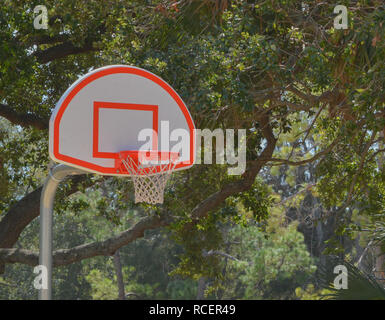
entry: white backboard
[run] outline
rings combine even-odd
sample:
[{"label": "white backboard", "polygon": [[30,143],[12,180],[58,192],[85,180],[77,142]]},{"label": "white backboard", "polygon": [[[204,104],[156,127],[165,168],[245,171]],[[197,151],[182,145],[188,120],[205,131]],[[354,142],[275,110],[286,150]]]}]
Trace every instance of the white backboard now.
[{"label": "white backboard", "polygon": [[65,92],[57,104],[52,114],[50,121],[49,148],[50,156],[54,161],[62,163],[92,172],[107,175],[125,175],[115,169],[115,162],[120,151],[137,150],[147,150],[167,152],[178,152],[180,156],[175,170],[188,168],[193,165],[195,157],[195,126],[187,107],[177,93],[167,83],[157,76],[143,69],[131,66],[115,65],[97,69],[80,78]]}]

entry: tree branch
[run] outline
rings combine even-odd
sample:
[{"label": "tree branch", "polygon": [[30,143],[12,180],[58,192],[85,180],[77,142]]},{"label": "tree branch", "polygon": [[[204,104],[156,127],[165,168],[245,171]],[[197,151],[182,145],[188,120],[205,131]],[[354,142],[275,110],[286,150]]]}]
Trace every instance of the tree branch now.
[{"label": "tree branch", "polygon": [[257,160],[248,162],[248,167],[240,180],[226,185],[219,191],[211,195],[194,208],[191,214],[192,216],[192,223],[196,223],[200,219],[205,216],[211,211],[218,208],[223,202],[228,197],[247,190],[250,189],[257,175],[263,166],[271,157],[275,148],[276,140],[269,122],[269,118],[267,115],[263,115],[259,120],[264,138],[267,140],[267,145]]},{"label": "tree branch", "polygon": [[[21,233],[30,222],[39,215],[40,203],[40,199],[42,187],[40,187],[27,195],[10,208],[6,215],[0,220],[0,248],[12,248],[17,241]],[[66,193],[67,196],[76,192],[80,183],[84,180],[84,176],[74,176],[72,180],[71,188]],[[0,262],[0,274],[4,272],[2,264]]]},{"label": "tree branch", "polygon": [[75,54],[79,54],[98,50],[93,47],[93,41],[89,40],[81,47],[77,47],[70,41],[62,43],[58,45],[54,46],[42,51],[38,51],[34,54],[38,61],[43,64],[57,59],[63,58],[70,55]]},{"label": "tree branch", "polygon": [[[62,249],[54,251],[53,256],[53,264],[55,267],[70,264],[79,261],[97,256],[111,256],[120,248],[143,236],[146,230],[154,229],[166,225],[170,223],[167,219],[156,216],[148,217],[142,219],[132,227],[106,240],[77,246],[70,249]],[[20,263],[32,266],[38,265],[39,253],[28,250],[15,248],[10,249],[0,249],[0,263]]]},{"label": "tree branch", "polygon": [[28,44],[33,45],[53,44],[60,43],[65,41],[68,40],[69,36],[68,34],[59,34],[57,35],[52,36],[48,35],[44,35],[32,36],[28,37],[27,42]]},{"label": "tree branch", "polygon": [[215,250],[211,250],[207,252],[203,252],[202,255],[205,257],[215,255],[219,255],[232,260],[236,261],[240,261],[240,260],[232,256],[231,255],[224,252],[219,251]]},{"label": "tree branch", "polygon": [[[70,249],[62,249],[54,252],[54,266],[65,265],[78,261],[100,255],[113,255],[116,250],[140,237],[143,237],[145,230],[154,229],[163,226],[171,225],[172,219],[167,219],[156,216],[141,219],[135,226],[105,241],[81,245]],[[261,154],[260,158],[254,161],[249,162],[248,168],[240,180],[229,184],[225,186],[219,191],[211,195],[192,210],[192,223],[189,224],[190,227],[200,219],[205,216],[211,211],[217,209],[223,202],[228,197],[249,189],[254,182],[256,175],[271,156],[275,148],[276,140],[269,122],[269,118],[266,114],[259,119],[261,124],[262,132],[267,141],[267,145]],[[17,203],[0,222],[0,248],[8,248],[14,245],[23,229],[39,214],[39,202],[41,189],[37,189]],[[38,260],[38,254],[31,251],[22,249],[0,249],[0,263],[22,263],[30,265],[36,265]]]},{"label": "tree branch", "polygon": [[31,126],[38,129],[43,130],[48,129],[48,120],[42,119],[32,114],[21,114],[17,112],[10,107],[4,104],[0,104],[0,115],[8,120],[12,123],[16,125],[21,125],[19,126],[26,127]]},{"label": "tree branch", "polygon": [[299,161],[292,161],[288,159],[270,158],[269,161],[276,162],[278,163],[274,164],[271,164],[271,166],[284,164],[296,166],[302,165],[307,163],[316,161],[317,160],[322,156],[328,153],[334,148],[337,143],[339,139],[337,137],[325,150],[321,151],[313,156],[311,158]]}]

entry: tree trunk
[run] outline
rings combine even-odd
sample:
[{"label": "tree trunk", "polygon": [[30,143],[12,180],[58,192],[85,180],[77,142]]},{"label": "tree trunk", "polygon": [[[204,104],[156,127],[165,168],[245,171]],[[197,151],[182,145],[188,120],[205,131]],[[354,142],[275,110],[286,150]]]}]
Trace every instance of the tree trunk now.
[{"label": "tree trunk", "polygon": [[375,258],[375,271],[374,273],[378,283],[383,284],[385,284],[385,252],[382,251],[381,245],[379,245],[374,248]]},{"label": "tree trunk", "polygon": [[116,274],[119,293],[118,298],[119,296],[119,300],[125,300],[125,291],[123,277],[121,264],[120,253],[118,249],[114,254],[113,256],[113,260]]},{"label": "tree trunk", "polygon": [[206,287],[205,277],[200,277],[202,278],[199,278],[198,282],[197,295],[196,299],[199,300],[204,300],[204,294]]},{"label": "tree trunk", "polygon": [[[380,243],[374,248],[375,260],[375,276],[377,280],[380,284],[385,284],[385,253]],[[384,164],[385,160],[384,158],[384,154],[380,154],[379,159],[379,167],[382,171],[384,168]],[[380,147],[383,148],[384,146],[384,138],[385,130],[379,134],[382,139],[380,143]]]}]

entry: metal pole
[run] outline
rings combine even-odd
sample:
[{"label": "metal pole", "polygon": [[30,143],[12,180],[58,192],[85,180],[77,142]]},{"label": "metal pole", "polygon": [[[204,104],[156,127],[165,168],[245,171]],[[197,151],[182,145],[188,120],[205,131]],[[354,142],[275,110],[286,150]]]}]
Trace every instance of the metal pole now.
[{"label": "metal pole", "polygon": [[52,239],[52,231],[53,209],[54,199],[58,185],[62,181],[69,175],[85,174],[84,171],[62,164],[57,164],[51,168],[42,190],[40,201],[40,247],[39,264],[45,266],[47,271],[47,289],[39,289],[39,300],[50,300],[52,297],[52,256],[53,252]]}]

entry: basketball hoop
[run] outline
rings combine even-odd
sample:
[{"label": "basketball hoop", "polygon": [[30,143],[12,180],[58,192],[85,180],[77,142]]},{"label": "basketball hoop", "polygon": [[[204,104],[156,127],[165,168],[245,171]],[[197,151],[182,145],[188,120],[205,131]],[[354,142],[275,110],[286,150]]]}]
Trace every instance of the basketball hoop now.
[{"label": "basketball hoop", "polygon": [[[49,124],[49,155],[52,160],[60,165],[53,167],[42,191],[40,210],[41,223],[40,246],[40,264],[47,268],[47,288],[39,291],[39,299],[50,299],[52,288],[52,221],[54,196],[59,181],[67,175],[83,173],[93,173],[108,176],[132,177],[135,190],[135,202],[146,202],[152,204],[163,203],[164,189],[172,171],[188,169],[194,165],[196,152],[195,133],[195,125],[189,110],[179,95],[171,86],[158,76],[146,70],[132,66],[112,65],[93,70],[80,78],[68,88],[58,101],[52,113]],[[143,129],[152,130],[151,152],[133,151],[142,149],[143,141],[138,138]],[[158,152],[158,142],[168,141],[168,145],[162,145],[162,151]],[[180,153],[172,152],[178,144]],[[176,131],[175,139],[170,139],[175,129]],[[182,139],[177,138],[182,131]]]},{"label": "basketball hoop", "polygon": [[134,184],[135,194],[135,203],[144,202],[151,204],[163,203],[165,187],[170,176],[176,165],[179,158],[179,153],[172,152],[136,151],[123,151],[119,152],[119,159],[116,160],[116,169],[121,173],[128,173],[132,178]]}]

